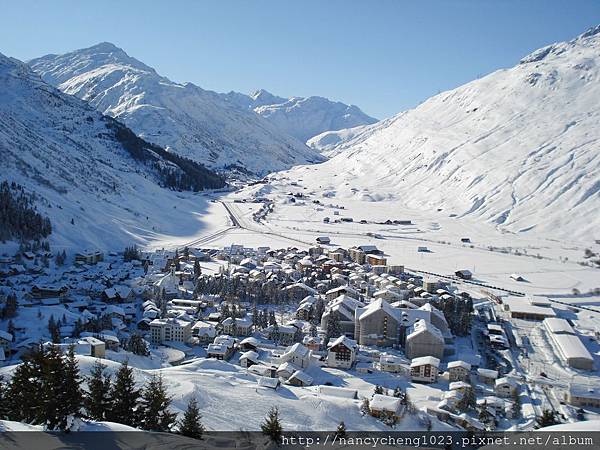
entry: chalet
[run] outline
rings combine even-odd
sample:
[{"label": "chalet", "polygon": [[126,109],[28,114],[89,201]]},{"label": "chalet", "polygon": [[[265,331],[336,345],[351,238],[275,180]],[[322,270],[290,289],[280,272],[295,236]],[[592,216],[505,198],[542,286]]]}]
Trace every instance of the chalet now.
[{"label": "chalet", "polygon": [[424,356],[422,357],[416,358],[411,361],[410,368],[411,380],[417,382],[434,383],[437,381],[440,361],[438,358],[431,356]]},{"label": "chalet", "polygon": [[104,260],[104,253],[99,250],[84,250],[84,251],[76,253],[75,258],[75,263],[90,264],[95,264]]},{"label": "chalet", "polygon": [[58,287],[52,286],[47,286],[35,284],[31,289],[31,297],[35,299],[58,298],[62,298],[66,296],[68,292],[68,288],[65,286]]},{"label": "chalet", "polygon": [[222,322],[223,328],[224,333],[235,337],[242,336],[247,336],[251,334],[253,325],[252,319],[247,316],[243,318],[236,318],[228,317]]},{"label": "chalet", "polygon": [[123,302],[132,301],[134,298],[134,294],[132,289],[126,286],[114,286],[104,290],[102,294],[103,300],[109,302]]},{"label": "chalet", "polygon": [[[115,335],[111,334],[104,333],[100,333],[97,337],[97,338],[105,343],[105,348],[112,351],[118,351],[120,346],[120,342],[119,340]],[[82,335],[83,337],[83,332]]]},{"label": "chalet", "polygon": [[366,254],[366,263],[371,265],[372,266],[386,266],[387,264],[387,259],[383,256],[379,254]]},{"label": "chalet", "polygon": [[344,295],[357,299],[360,297],[360,294],[353,288],[349,286],[340,286],[329,290],[325,293],[326,301],[331,301],[338,298],[339,296]]},{"label": "chalet", "polygon": [[259,342],[256,338],[252,337],[248,337],[244,339],[239,343],[239,345],[240,349],[246,351],[251,350],[256,351],[259,347]]},{"label": "chalet", "polygon": [[312,377],[300,370],[296,370],[288,379],[286,383],[294,386],[298,386],[303,387],[312,385],[313,381]]},{"label": "chalet", "polygon": [[228,360],[234,352],[235,348],[235,340],[231,337],[227,335],[220,335],[215,338],[213,343],[209,344],[207,348],[207,358],[214,358],[220,360]]},{"label": "chalet", "polygon": [[320,350],[323,343],[322,338],[318,336],[313,336],[307,335],[303,337],[303,339],[302,344],[310,350],[314,352],[316,352]]},{"label": "chalet", "polygon": [[277,367],[276,373],[277,377],[284,378],[282,379],[287,379],[293,375],[291,374],[293,374],[299,370],[299,367],[290,362],[284,362]]},{"label": "chalet", "polygon": [[366,254],[364,251],[357,247],[353,247],[348,250],[348,251],[350,259],[355,262],[359,264],[364,264],[366,260]]},{"label": "chalet", "polygon": [[449,390],[452,391],[456,391],[461,393],[463,394],[472,386],[468,383],[463,381],[455,381],[449,383]]},{"label": "chalet", "polygon": [[484,382],[482,383],[494,385],[498,376],[498,372],[495,370],[488,369],[482,368],[478,368],[477,373],[479,381]]},{"label": "chalet", "polygon": [[316,238],[316,242],[319,244],[330,244],[330,238],[326,236],[321,236]]},{"label": "chalet", "polygon": [[198,321],[191,327],[192,336],[196,337],[201,344],[206,344],[212,342],[216,336],[217,332],[215,324],[205,321]]},{"label": "chalet", "polygon": [[310,362],[310,350],[300,343],[297,343],[287,348],[285,352],[279,357],[280,361],[293,363],[294,364],[301,368],[307,368]]},{"label": "chalet", "polygon": [[291,345],[294,341],[297,334],[297,329],[295,326],[287,325],[278,325],[277,327],[270,325],[263,330],[264,335],[269,339],[277,342],[283,345]]},{"label": "chalet", "polygon": [[405,372],[405,361],[401,357],[383,353],[380,355],[379,362],[379,368],[381,371],[393,373],[400,373]]},{"label": "chalet", "polygon": [[397,417],[399,417],[401,413],[401,399],[395,397],[379,394],[374,394],[369,404],[371,413],[375,417],[384,417],[390,415]]},{"label": "chalet", "polygon": [[516,380],[512,378],[506,377],[498,378],[495,382],[494,389],[495,393],[501,397],[512,397],[518,388],[518,384]]},{"label": "chalet", "polygon": [[347,369],[351,368],[355,361],[358,348],[358,344],[345,336],[341,336],[336,339],[328,343],[327,366],[330,367],[343,368]]},{"label": "chalet", "polygon": [[249,350],[241,354],[240,359],[239,357],[239,362],[241,366],[247,368],[251,366],[260,362],[259,359],[259,354],[253,350]]},{"label": "chalet", "polygon": [[459,381],[468,381],[470,377],[471,364],[460,360],[449,362],[447,366],[448,369],[449,379],[450,382]]}]

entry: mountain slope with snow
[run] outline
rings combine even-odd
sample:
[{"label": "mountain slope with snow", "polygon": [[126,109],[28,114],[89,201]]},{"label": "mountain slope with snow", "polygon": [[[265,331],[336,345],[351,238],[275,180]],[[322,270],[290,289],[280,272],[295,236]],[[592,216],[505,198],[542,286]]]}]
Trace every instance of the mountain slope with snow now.
[{"label": "mountain slope with snow", "polygon": [[253,110],[284,132],[291,135],[304,142],[317,135],[329,131],[335,131],[374,123],[378,121],[367,115],[356,106],[333,101],[319,96],[282,98],[261,89],[249,95],[232,92],[225,94],[225,98],[239,107]]},{"label": "mountain slope with snow", "polygon": [[[145,243],[161,231],[179,233],[187,227],[198,227],[202,205],[193,193],[177,192],[161,187],[176,181],[183,184],[191,183],[197,188],[202,184],[207,188],[223,186],[223,181],[212,172],[195,163],[185,160],[139,138],[123,125],[111,118],[103,115],[78,98],[64,94],[46,83],[24,63],[0,54],[0,178],[19,183],[28,191],[36,194],[39,210],[50,217],[53,228],[52,241],[55,246],[76,247],[79,251],[83,245],[121,249],[132,242]],[[174,205],[182,205],[181,210],[173,210]]]},{"label": "mountain slope with snow", "polygon": [[368,200],[401,199],[410,207],[438,209],[461,216],[476,217],[503,229],[518,232],[531,231],[586,239],[599,238],[600,213],[600,102],[600,25],[571,41],[548,46],[526,57],[515,67],[498,71],[458,88],[433,97],[414,109],[362,129],[330,150],[340,154],[304,176],[319,185],[331,183],[328,188],[340,195]]},{"label": "mountain slope with snow", "polygon": [[168,148],[177,153],[218,169],[238,166],[259,175],[297,165],[321,161],[322,157],[299,141],[282,132],[267,121],[253,113],[233,105],[217,93],[204,90],[190,83],[180,84],[161,76],[152,68],[126,54],[123,50],[109,43],[102,43],[95,46],[62,55],[49,55],[30,61],[30,66],[47,82],[57,87],[62,91],[83,99],[105,114],[119,119],[146,140]]}]

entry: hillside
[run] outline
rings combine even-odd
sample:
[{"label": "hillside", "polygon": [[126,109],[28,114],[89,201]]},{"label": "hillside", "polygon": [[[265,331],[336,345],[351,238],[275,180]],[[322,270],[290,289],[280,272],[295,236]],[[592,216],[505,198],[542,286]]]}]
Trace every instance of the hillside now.
[{"label": "hillside", "polygon": [[205,164],[211,168],[224,169],[236,166],[259,175],[301,164],[322,161],[321,156],[252,112],[233,105],[217,93],[205,90],[191,83],[179,84],[161,76],[152,68],[126,54],[123,50],[109,43],[102,43],[95,46],[62,55],[49,55],[30,61],[30,66],[47,82],[57,87],[64,92],[84,99],[104,114],[117,118],[146,140],[165,147],[178,154]]},{"label": "hillside", "polygon": [[327,150],[332,154],[341,153],[303,178],[321,186],[324,180],[332,180],[330,185],[322,187],[335,191],[337,195],[366,200],[401,200],[412,208],[439,209],[445,213],[471,217],[514,232],[542,232],[550,235],[589,240],[598,238],[600,199],[600,108],[597,100],[600,96],[600,25],[569,42],[553,44],[527,56],[515,67],[498,71],[458,88],[432,97],[414,109],[373,125],[315,139],[325,145],[328,139],[335,144]]},{"label": "hillside", "polygon": [[206,188],[219,188],[224,186],[223,180],[213,172],[196,163],[179,157],[141,139],[119,122],[98,112],[79,99],[64,94],[44,82],[24,63],[0,54],[0,165],[3,180],[20,183],[26,194],[35,194],[35,206],[42,214],[50,217],[53,231],[52,239],[55,244],[68,246],[93,245],[103,248],[119,248],[134,241],[142,242],[157,230],[176,219],[186,224],[185,218],[165,210],[166,205],[176,204],[178,197],[193,198],[193,194],[179,193],[169,189],[197,191]]},{"label": "hillside", "polygon": [[317,96],[305,97],[292,97],[288,99],[273,95],[264,89],[256,91],[249,95],[232,92],[224,95],[230,102],[244,108],[251,109],[266,119],[282,131],[304,142],[315,136],[324,132],[340,130],[374,123],[378,121],[367,115],[354,105],[348,105]]}]

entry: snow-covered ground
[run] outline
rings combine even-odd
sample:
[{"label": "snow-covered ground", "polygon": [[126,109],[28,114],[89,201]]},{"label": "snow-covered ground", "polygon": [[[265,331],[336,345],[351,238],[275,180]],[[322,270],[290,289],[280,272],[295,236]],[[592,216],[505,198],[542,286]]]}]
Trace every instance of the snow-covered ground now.
[{"label": "snow-covered ground", "polygon": [[[334,430],[343,419],[348,430],[390,430],[383,423],[369,416],[363,417],[360,412],[361,400],[357,400],[321,395],[316,386],[304,388],[284,385],[275,390],[257,386],[257,378],[238,365],[212,359],[199,359],[191,363],[179,366],[150,370],[133,367],[137,382],[142,384],[154,374],[161,374],[169,392],[173,397],[172,409],[180,414],[184,411],[190,398],[196,397],[202,412],[202,421],[208,430],[219,431],[260,430],[260,425],[270,408],[279,406],[283,429],[288,431],[297,430],[307,431]],[[391,388],[398,386],[408,387],[407,392],[419,405],[433,403],[441,397],[441,390],[435,386],[413,385],[401,377],[393,374],[365,375],[355,374],[351,376],[346,372],[312,366],[307,371],[318,382],[329,382],[335,385],[358,390],[360,397],[371,397],[376,383]],[[407,415],[395,430],[416,430],[424,428],[417,416]],[[77,359],[83,376],[88,375],[96,359],[91,357],[78,355]],[[116,372],[121,364],[109,360],[102,360],[110,374]],[[448,425],[434,419],[433,430],[452,430]],[[14,366],[0,368],[0,374],[8,375],[13,370]]]}]

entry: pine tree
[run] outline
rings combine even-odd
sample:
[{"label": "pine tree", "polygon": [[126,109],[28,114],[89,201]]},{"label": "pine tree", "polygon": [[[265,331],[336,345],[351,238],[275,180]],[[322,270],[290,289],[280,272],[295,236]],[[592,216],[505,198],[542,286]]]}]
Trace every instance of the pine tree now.
[{"label": "pine tree", "polygon": [[393,395],[394,397],[402,399],[404,398],[404,393],[400,386],[397,386],[394,390]]},{"label": "pine tree", "polygon": [[16,332],[14,324],[12,320],[9,320],[7,328],[8,333],[11,334],[13,343],[15,340],[15,336]]},{"label": "pine tree", "polygon": [[83,394],[80,386],[81,380],[78,364],[74,352],[74,347],[72,344],[68,351],[65,361],[65,369],[63,379],[63,391],[65,398],[65,407],[68,415],[78,417],[81,415],[81,408],[83,401]]},{"label": "pine tree", "polygon": [[170,411],[171,397],[169,397],[163,382],[162,375],[156,376],[154,374],[150,380],[143,389],[140,406],[140,413],[141,425],[143,429],[151,431],[164,432],[169,432],[176,421],[176,414]]},{"label": "pine tree", "polygon": [[4,379],[3,375],[0,375],[0,420],[7,420],[9,416],[10,411],[9,407],[8,394],[8,386]]},{"label": "pine tree", "polygon": [[128,350],[137,355],[148,356],[150,353],[146,342],[142,336],[138,333],[134,333],[130,338],[127,343],[127,350]]},{"label": "pine tree", "polygon": [[67,392],[65,382],[67,371],[67,362],[57,347],[50,345],[45,351],[40,353],[42,370],[41,397],[37,400],[41,406],[39,413],[36,419],[36,423],[45,424],[48,429],[53,430],[66,430],[68,426],[69,415],[71,415],[71,410],[72,405]]},{"label": "pine tree", "polygon": [[18,365],[8,386],[6,397],[8,402],[9,416],[11,420],[29,423],[39,423],[35,420],[40,416],[40,405],[42,389],[42,367],[41,363],[42,359],[39,354],[44,350],[40,348],[34,350],[23,358],[23,362]]},{"label": "pine tree", "polygon": [[376,385],[374,389],[374,394],[376,394],[385,395],[384,388],[380,385]]},{"label": "pine tree", "polygon": [[338,314],[332,313],[329,317],[327,323],[325,340],[327,344],[331,340],[337,338],[341,335],[341,331]]},{"label": "pine tree", "polygon": [[197,280],[201,275],[202,274],[201,267],[198,260],[196,259],[194,263],[193,271],[194,275],[194,280]]},{"label": "pine tree", "polygon": [[544,409],[541,416],[536,417],[536,425],[533,427],[536,429],[547,427],[553,425],[559,424],[561,423],[558,417],[558,412],[554,410]]},{"label": "pine tree", "polygon": [[281,424],[277,407],[273,407],[269,412],[265,420],[261,425],[261,429],[263,434],[269,437],[272,442],[279,444],[281,440],[282,432],[283,432]]},{"label": "pine tree", "polygon": [[92,419],[98,421],[106,420],[111,406],[111,399],[110,395],[111,385],[111,380],[110,375],[104,375],[103,372],[106,367],[98,359],[94,365],[88,378],[88,391],[85,393],[84,404],[88,416]]},{"label": "pine tree", "polygon": [[456,405],[458,410],[462,412],[465,412],[476,407],[476,398],[474,390],[472,386],[465,389],[463,397],[458,401]]},{"label": "pine tree", "polygon": [[345,438],[346,436],[346,430],[345,423],[342,421],[341,421],[336,430],[335,434],[336,438]]},{"label": "pine tree", "polygon": [[182,419],[179,424],[179,434],[188,437],[196,439],[201,439],[205,429],[201,421],[201,416],[196,399],[192,398],[188,403],[186,410]]},{"label": "pine tree", "polygon": [[516,419],[520,418],[522,414],[522,407],[521,400],[519,394],[517,390],[514,390],[512,398],[513,402],[512,407],[512,416],[515,420]]},{"label": "pine tree", "polygon": [[111,389],[110,396],[113,401],[111,410],[109,412],[108,416],[111,421],[136,427],[139,423],[138,416],[138,403],[140,395],[139,391],[135,386],[135,381],[132,368],[129,367],[127,361],[124,361],[116,374],[115,381]]},{"label": "pine tree", "polygon": [[370,402],[368,398],[364,398],[361,404],[360,410],[362,415],[370,415],[371,412],[370,407]]}]

